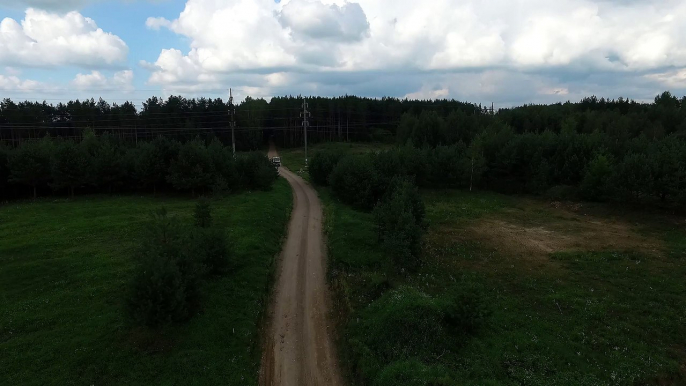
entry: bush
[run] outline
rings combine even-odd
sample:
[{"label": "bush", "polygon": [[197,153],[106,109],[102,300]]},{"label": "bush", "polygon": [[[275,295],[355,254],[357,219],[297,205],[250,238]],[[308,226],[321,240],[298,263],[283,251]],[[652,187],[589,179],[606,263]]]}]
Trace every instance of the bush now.
[{"label": "bush", "polygon": [[416,187],[410,182],[404,179],[397,179],[392,182],[389,192],[379,204],[374,208],[374,217],[377,225],[379,239],[384,247],[391,255],[398,266],[405,268],[415,268],[421,245],[421,238],[426,227],[425,220],[425,210],[423,202]]},{"label": "bush", "polygon": [[349,332],[352,349],[352,359],[355,371],[364,379],[370,380],[375,379],[382,368],[393,361],[410,358],[430,358],[432,354],[440,353],[450,340],[443,325],[443,313],[434,300],[427,295],[409,287],[402,287],[397,290],[389,292],[368,306],[361,314],[358,323],[353,323]]},{"label": "bush", "polygon": [[309,172],[313,182],[322,186],[327,186],[329,182],[329,177],[337,164],[342,157],[342,153],[330,151],[316,152],[309,162]]},{"label": "bush", "polygon": [[241,185],[245,188],[250,189],[269,190],[278,177],[278,172],[269,159],[263,154],[256,152],[237,155],[237,169],[239,169]]},{"label": "bush", "polygon": [[484,324],[491,314],[492,310],[488,302],[483,288],[476,282],[463,281],[456,287],[447,290],[444,296],[439,301],[445,316],[445,321],[453,330],[456,334],[474,334]]},{"label": "bush", "polygon": [[9,182],[8,183],[10,172],[8,162],[9,151],[0,143],[0,197],[6,196],[6,194]]},{"label": "bush", "polygon": [[68,188],[71,196],[73,198],[75,188],[85,184],[86,180],[86,175],[88,166],[86,154],[78,145],[71,141],[64,141],[56,146],[55,150],[52,156],[51,172],[53,181],[52,186],[56,190]]},{"label": "bush", "polygon": [[116,141],[116,139],[108,135],[104,135],[98,139],[91,161],[91,182],[99,189],[111,193],[114,188],[122,186],[127,176],[127,169],[124,163],[125,158],[123,148]]},{"label": "bush", "polygon": [[216,176],[211,188],[212,194],[216,197],[220,197],[230,192],[228,181],[221,175],[220,176]]},{"label": "bush", "polygon": [[380,180],[370,156],[367,155],[363,156],[344,156],[334,168],[330,176],[329,182],[334,193],[342,201],[359,209],[366,210],[370,210],[377,204],[385,190]]},{"label": "bush", "polygon": [[393,291],[388,292],[372,303],[357,316],[357,322],[351,322],[347,331],[351,349],[348,353],[352,368],[363,384],[386,385],[404,384],[433,385],[447,385],[454,384],[445,370],[435,365],[436,358],[448,352],[454,353],[464,346],[490,314],[490,309],[481,288],[463,281],[457,288],[450,289],[445,296],[434,298],[411,287],[401,287]]},{"label": "bush", "polygon": [[594,159],[592,160],[588,166],[580,187],[579,191],[584,199],[595,201],[605,199],[610,193],[611,186],[610,181],[613,169],[610,161],[605,155],[599,155]]},{"label": "bush", "polygon": [[208,200],[202,197],[196,204],[193,216],[195,222],[195,226],[201,228],[207,228],[211,227],[212,223],[211,208]]},{"label": "bush", "polygon": [[428,366],[421,362],[413,359],[414,360],[405,360],[394,362],[384,368],[374,383],[375,386],[394,386],[398,385],[409,386],[430,386],[457,385],[457,383],[451,379],[446,370],[437,366]]},{"label": "bush", "polygon": [[191,244],[194,252],[197,256],[198,260],[202,263],[205,272],[211,275],[221,275],[227,273],[231,267],[230,254],[230,246],[225,233],[225,229],[213,228],[199,228],[194,231]]},{"label": "bush", "polygon": [[39,141],[25,143],[13,152],[8,159],[8,164],[10,171],[10,182],[29,186],[33,188],[33,197],[37,198],[37,187],[49,184],[51,177],[51,169],[50,162],[53,150],[53,142],[47,137]]},{"label": "bush", "polygon": [[467,158],[467,149],[461,142],[459,145],[445,146],[439,146],[428,152],[428,162],[430,166],[428,176],[428,180],[433,187],[449,188],[464,187],[469,187],[471,168],[469,167],[471,164]]},{"label": "bush", "polygon": [[173,322],[179,322],[187,320],[195,313],[199,306],[199,292],[200,280],[203,270],[195,255],[184,238],[182,230],[174,218],[168,217],[165,210],[161,210],[154,217],[150,224],[148,238],[139,252],[140,263],[139,270],[134,278],[130,295],[127,303],[129,316],[135,323],[151,327],[155,327]]},{"label": "bush", "polygon": [[212,166],[206,147],[201,141],[196,139],[182,145],[177,158],[171,161],[167,180],[178,190],[191,191],[194,195],[196,190],[201,190],[209,187],[213,181]]},{"label": "bush", "polygon": [[215,138],[207,148],[210,161],[212,165],[214,175],[212,188],[213,192],[220,193],[226,192],[232,190],[236,190],[239,186],[240,182],[239,174],[237,169],[236,162],[230,149],[224,146],[220,141]]},{"label": "bush", "polygon": [[159,142],[154,141],[150,143],[141,143],[137,148],[134,154],[134,176],[143,188],[152,188],[154,192],[165,183],[166,176],[170,165],[166,162],[163,148],[159,146]]}]

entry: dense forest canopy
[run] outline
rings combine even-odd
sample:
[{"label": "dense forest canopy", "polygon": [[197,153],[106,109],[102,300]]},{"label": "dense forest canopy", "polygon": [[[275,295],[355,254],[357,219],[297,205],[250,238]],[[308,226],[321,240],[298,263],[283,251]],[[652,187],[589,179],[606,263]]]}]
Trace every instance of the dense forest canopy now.
[{"label": "dense forest canopy", "polygon": [[[381,140],[394,135],[403,114],[419,115],[430,110],[447,119],[445,130],[452,132],[435,139],[447,144],[457,138],[466,141],[482,129],[497,122],[509,126],[517,133],[541,133],[547,130],[557,133],[568,127],[579,133],[603,132],[621,138],[632,138],[644,133],[648,138],[657,138],[676,133],[682,135],[686,130],[686,96],[679,99],[666,92],[655,98],[654,103],[640,103],[627,99],[608,100],[589,97],[577,103],[568,102],[549,105],[525,105],[520,107],[499,109],[493,116],[479,105],[451,100],[418,101],[393,98],[372,99],[349,96],[334,98],[312,97],[307,99],[311,115],[308,136],[309,141],[338,140],[362,141],[369,140]],[[203,132],[212,132],[225,142],[230,140],[230,122],[229,107],[226,101],[206,98],[190,99],[179,96],[171,96],[164,100],[154,96],[144,102],[139,110],[131,101],[120,104],[94,99],[53,104],[5,99],[0,102],[0,141],[10,143],[48,135],[80,139],[84,129],[94,129],[97,135],[108,131],[123,139],[140,140],[161,135],[180,138],[192,138]],[[236,138],[238,148],[242,150],[254,150],[260,147],[267,136],[273,135],[281,146],[300,146],[303,141],[301,112],[303,97],[273,97],[270,101],[248,97],[235,106]]]},{"label": "dense forest canopy", "polygon": [[[15,102],[5,98],[0,104],[0,141],[17,143],[25,139],[42,137],[47,134],[78,139],[84,129],[93,129],[97,134],[108,132],[125,139],[138,140],[162,135],[180,139],[192,138],[201,133],[213,133],[225,142],[230,141],[230,109],[226,100],[205,98],[189,99],[179,96],[171,96],[165,100],[153,96],[144,102],[140,111],[133,103],[111,104],[102,99],[97,100],[72,101],[55,105],[35,102]],[[391,98],[374,99],[346,96],[338,98],[327,98],[317,97],[307,98],[310,115],[309,140],[315,142],[325,140],[343,140],[360,141],[373,139],[374,135],[392,135],[403,112],[417,113],[429,109],[444,115],[457,109],[471,115],[479,113],[479,107],[471,104],[447,100],[431,101],[410,101]],[[261,146],[265,137],[273,135],[278,143],[285,146],[301,145],[303,140],[301,111],[303,99],[299,97],[273,97],[269,102],[248,97],[235,107],[236,141],[239,150],[255,150]]]},{"label": "dense forest canopy", "polygon": [[[423,162],[429,169],[415,174],[420,185],[470,187],[539,194],[573,192],[586,199],[598,200],[613,199],[641,202],[651,200],[686,206],[686,97],[678,98],[665,91],[650,103],[640,103],[626,99],[609,100],[590,96],[577,103],[570,102],[547,105],[528,105],[491,111],[479,105],[450,100],[414,101],[391,98],[373,99],[350,96],[335,98],[307,97],[309,117],[308,140],[313,143],[324,141],[371,141],[396,143],[404,148],[422,151],[399,153],[400,163],[415,159],[415,168]],[[54,189],[75,188],[84,185],[68,175],[70,163],[79,164],[84,155],[67,145],[40,158],[40,146],[21,148],[47,136],[80,142],[89,137],[107,137],[103,144],[118,144],[111,149],[97,154],[104,160],[99,167],[106,170],[107,154],[114,161],[118,154],[133,154],[131,149],[143,149],[150,140],[161,137],[182,142],[204,138],[204,147],[215,137],[227,147],[231,141],[231,107],[220,99],[191,99],[173,96],[165,100],[154,97],[147,100],[139,111],[132,103],[110,104],[103,100],[74,101],[52,105],[46,103],[2,101],[0,105],[0,142],[10,146],[0,147],[0,185],[9,186],[12,182],[34,187],[54,184]],[[304,136],[301,116],[303,98],[288,96],[267,100],[248,98],[234,107],[236,146],[238,150],[258,150],[271,138],[281,147],[302,146]],[[85,144],[79,149],[95,154]],[[21,156],[34,161],[35,165],[22,161]],[[167,151],[163,145],[157,152]],[[60,174],[60,166],[68,174]],[[170,172],[160,169],[159,175]],[[54,180],[63,180],[55,186]]]}]

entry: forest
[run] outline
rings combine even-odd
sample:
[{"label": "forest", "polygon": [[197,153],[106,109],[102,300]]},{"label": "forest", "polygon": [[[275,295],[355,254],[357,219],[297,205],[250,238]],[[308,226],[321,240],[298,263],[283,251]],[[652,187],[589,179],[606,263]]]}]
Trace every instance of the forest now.
[{"label": "forest", "polygon": [[[419,186],[477,188],[514,193],[546,194],[553,197],[657,204],[683,208],[686,203],[686,144],[686,97],[679,98],[665,91],[649,104],[622,98],[615,100],[591,97],[576,103],[571,102],[548,105],[527,105],[490,111],[479,105],[451,100],[415,101],[392,98],[373,99],[350,96],[335,98],[307,98],[310,115],[307,140],[311,143],[330,141],[363,141],[395,143],[401,146],[386,156],[399,164],[386,166],[390,172],[411,175]],[[96,184],[93,177],[65,181],[59,175],[59,166],[79,165],[80,156],[70,149],[70,141],[87,143],[78,146],[93,159],[88,168],[97,167],[96,157],[111,157],[113,163],[128,162],[128,177],[140,176],[134,184],[154,189],[158,183],[142,180],[133,160],[147,149],[150,140],[162,147],[160,137],[178,144],[199,139],[206,147],[215,137],[222,146],[231,146],[231,107],[221,99],[189,99],[173,95],[166,100],[153,97],[148,99],[139,111],[133,103],[111,104],[103,100],[72,101],[55,105],[33,102],[14,102],[5,98],[0,105],[0,158],[0,186],[5,195],[20,196],[26,191],[17,192],[17,186],[68,191]],[[279,147],[303,146],[302,97],[274,97],[269,101],[249,97],[234,107],[236,148],[240,151],[259,150],[271,137]],[[178,190],[210,189],[215,181],[176,183]],[[100,182],[100,190],[126,183],[122,176],[116,183]],[[237,178],[225,173],[221,184],[238,184]],[[203,156],[200,161],[199,168],[210,170],[208,158]],[[166,154],[163,174],[169,171],[171,154]],[[90,142],[103,142],[108,149],[99,151]],[[171,186],[171,180],[162,175],[157,182]],[[43,159],[42,171],[12,170],[38,167]],[[53,154],[36,155],[42,149]],[[99,165],[105,166],[110,161],[101,159]],[[61,146],[46,147],[48,141]],[[60,140],[45,140],[46,136]]]}]

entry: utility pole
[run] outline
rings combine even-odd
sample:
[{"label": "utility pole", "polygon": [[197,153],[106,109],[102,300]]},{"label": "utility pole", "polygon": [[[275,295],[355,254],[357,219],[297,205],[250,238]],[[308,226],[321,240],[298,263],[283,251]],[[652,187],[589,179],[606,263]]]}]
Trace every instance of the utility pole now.
[{"label": "utility pole", "polygon": [[232,89],[230,87],[229,109],[229,114],[231,118],[230,126],[231,128],[232,147],[233,153],[234,159],[235,157],[236,150],[235,143],[235,135],[234,131],[235,127],[235,109],[233,103]]},{"label": "utility pole", "polygon": [[308,151],[307,138],[307,134],[309,123],[308,119],[310,114],[308,110],[308,105],[305,98],[303,98],[303,106],[302,104],[303,111],[301,114],[301,116],[303,120],[304,136],[305,152],[305,164],[307,167],[308,163]]}]

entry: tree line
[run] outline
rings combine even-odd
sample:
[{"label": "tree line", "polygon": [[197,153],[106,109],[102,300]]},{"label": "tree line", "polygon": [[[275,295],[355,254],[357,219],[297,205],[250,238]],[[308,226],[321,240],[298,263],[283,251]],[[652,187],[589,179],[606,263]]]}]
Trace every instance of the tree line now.
[{"label": "tree line", "polygon": [[197,138],[184,142],[164,137],[159,137],[151,141],[132,143],[110,134],[97,136],[91,131],[84,134],[83,140],[78,142],[72,139],[45,137],[39,140],[23,142],[19,147],[0,147],[0,197],[5,198],[37,197],[45,194],[60,194],[73,196],[78,193],[148,192],[177,192],[222,194],[228,192],[252,189],[269,189],[278,176],[277,171],[265,155],[258,152],[239,153],[234,157],[231,149],[223,144],[216,138]]},{"label": "tree line", "polygon": [[643,203],[650,202],[685,208],[686,201],[686,98],[679,99],[666,92],[656,97],[652,104],[642,104],[621,99],[614,101],[592,98],[585,99],[580,102],[545,106],[526,106],[502,110],[493,116],[476,115],[470,116],[458,111],[443,115],[430,111],[403,114],[396,135],[399,144],[408,148],[395,150],[403,158],[412,160],[406,170],[400,165],[400,173],[411,175],[421,187],[476,187],[512,193],[546,194],[554,198],[562,198]]},{"label": "tree line", "polygon": [[[477,105],[452,100],[414,101],[391,98],[373,99],[350,96],[335,98],[307,98],[311,114],[308,141],[372,141],[395,142],[401,145],[395,162],[410,164],[405,174],[414,179],[420,187],[456,187],[545,194],[555,197],[642,202],[654,201],[680,206],[686,204],[684,163],[686,127],[686,96],[680,99],[667,92],[657,96],[652,103],[640,103],[626,99],[609,100],[590,96],[577,103],[570,102],[547,105],[528,105],[500,110],[494,115]],[[102,100],[74,101],[54,106],[44,103],[2,101],[0,105],[0,138],[12,146],[48,135],[85,142],[90,132],[110,139],[105,142],[131,143],[146,142],[159,136],[184,142],[190,142],[199,135],[216,139],[222,144],[231,144],[229,105],[220,99],[190,99],[173,96],[165,100],[154,97],[147,100],[139,112],[131,102],[111,105]],[[267,100],[248,98],[235,107],[237,150],[257,150],[271,137],[281,147],[302,146],[304,134],[302,127],[302,97],[286,96]],[[194,182],[176,182],[178,189],[195,189],[207,184],[206,177]],[[0,185],[9,165],[0,154]],[[30,185],[46,188],[45,171],[42,178],[35,177]],[[69,156],[70,150],[61,149],[59,155]],[[113,189],[117,186],[100,181]]]},{"label": "tree line", "polygon": [[[212,134],[226,144],[231,142],[231,121],[235,119],[236,127],[234,132],[237,150],[258,150],[266,139],[272,137],[279,146],[289,147],[302,145],[304,135],[301,115],[303,98],[294,96],[274,97],[269,101],[249,97],[231,108],[227,101],[217,98],[185,98],[181,96],[170,96],[166,100],[156,97],[148,98],[139,109],[132,101],[121,104],[107,102],[102,99],[77,100],[53,105],[46,102],[15,102],[7,98],[0,102],[0,142],[16,144],[27,139],[41,138],[47,135],[76,139],[80,139],[87,130],[94,130],[98,135],[108,132],[122,139],[133,141],[149,139],[162,135],[179,140],[190,140],[200,133]],[[336,98],[308,97],[310,117],[308,140],[314,142],[339,140],[362,141],[391,139],[401,115],[407,112],[419,112],[430,108],[442,114],[458,110],[474,115],[481,110],[472,104],[448,100],[428,101],[412,101],[393,98],[374,99],[351,96]]]}]

